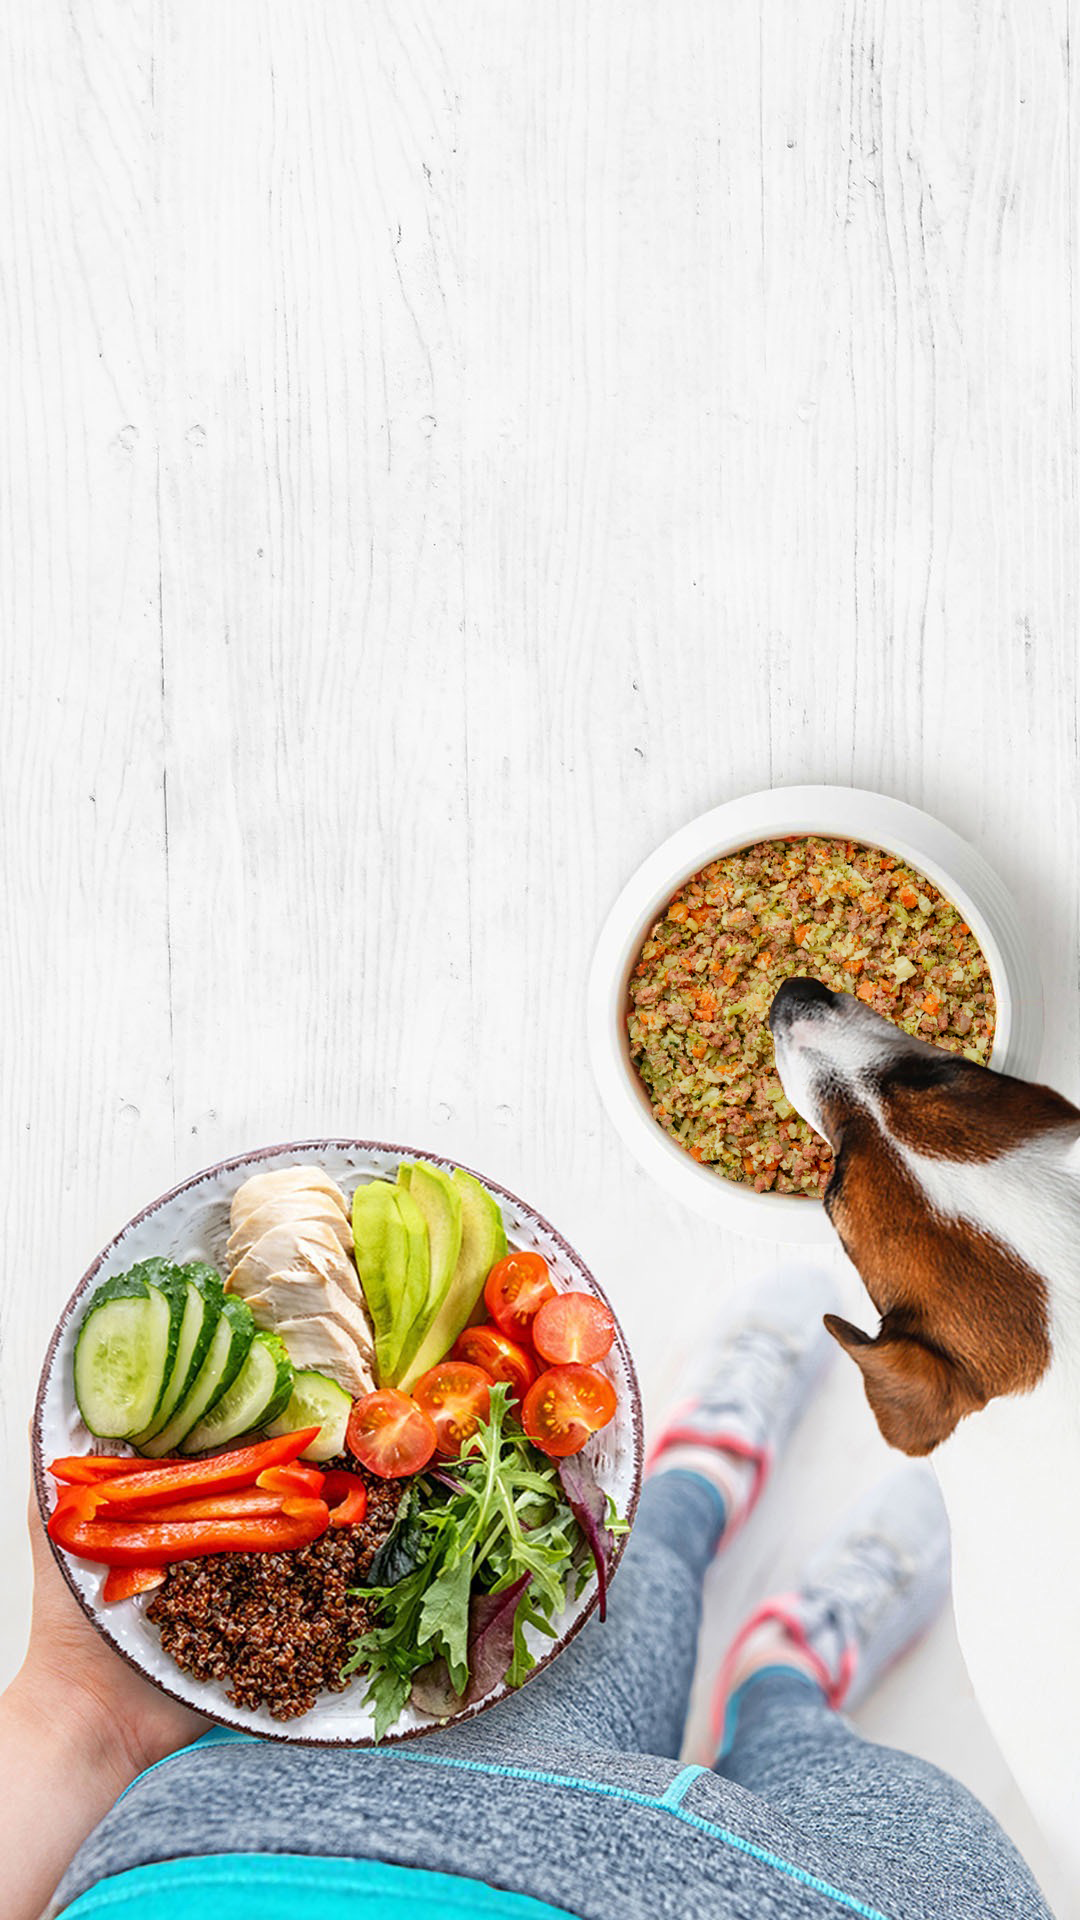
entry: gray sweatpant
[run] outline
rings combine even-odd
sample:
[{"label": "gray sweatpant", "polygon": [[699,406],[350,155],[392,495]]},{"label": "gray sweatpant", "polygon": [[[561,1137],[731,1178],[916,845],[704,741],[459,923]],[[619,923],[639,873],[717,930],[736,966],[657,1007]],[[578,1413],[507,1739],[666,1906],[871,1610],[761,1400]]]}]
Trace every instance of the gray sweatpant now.
[{"label": "gray sweatpant", "polygon": [[772,1672],[743,1690],[734,1749],[715,1771],[678,1765],[695,1656],[703,1578],[722,1533],[723,1513],[715,1491],[693,1474],[667,1472],[647,1484],[605,1625],[593,1620],[561,1657],[513,1698],[457,1728],[382,1750],[315,1749],[241,1738],[196,1744],[141,1776],[82,1847],[58,1891],[61,1905],[109,1875],[152,1861],[213,1853],[278,1852],[370,1858],[472,1877],[534,1896],[589,1920],[832,1920],[844,1912],[884,1920],[1052,1920],[1024,1863],[988,1813],[964,1788],[927,1763],[862,1740],[801,1678]]}]

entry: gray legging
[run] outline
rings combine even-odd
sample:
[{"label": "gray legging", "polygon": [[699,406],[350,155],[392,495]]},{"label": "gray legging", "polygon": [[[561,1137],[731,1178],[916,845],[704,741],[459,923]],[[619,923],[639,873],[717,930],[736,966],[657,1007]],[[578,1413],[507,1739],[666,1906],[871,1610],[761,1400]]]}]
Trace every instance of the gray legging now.
[{"label": "gray legging", "polygon": [[593,1620],[559,1660],[509,1701],[457,1728],[381,1751],[313,1749],[241,1738],[197,1744],[141,1776],[83,1846],[58,1892],[62,1905],[105,1877],[147,1862],[206,1854],[295,1853],[379,1860],[472,1877],[539,1898],[588,1920],[832,1920],[844,1913],[886,1920],[1052,1920],[1024,1862],[987,1812],[964,1788],[927,1763],[865,1741],[828,1708],[812,1683],[781,1673],[764,1674],[743,1690],[733,1750],[715,1771],[677,1764],[696,1654],[703,1578],[722,1534],[723,1514],[713,1489],[695,1475],[672,1471],[648,1483],[604,1626]]}]

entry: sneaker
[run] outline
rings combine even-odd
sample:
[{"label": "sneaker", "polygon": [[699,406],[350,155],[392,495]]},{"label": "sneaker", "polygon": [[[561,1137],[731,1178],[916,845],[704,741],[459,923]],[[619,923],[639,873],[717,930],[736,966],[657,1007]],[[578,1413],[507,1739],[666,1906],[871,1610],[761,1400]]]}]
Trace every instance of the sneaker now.
[{"label": "sneaker", "polygon": [[831,1276],[811,1266],[789,1265],[742,1285],[728,1296],[700,1354],[696,1357],[687,1387],[650,1451],[646,1469],[651,1473],[676,1466],[700,1473],[718,1484],[728,1509],[725,1541],[753,1510],[772,1467],[835,1349],[821,1321],[836,1299]]},{"label": "sneaker", "polygon": [[724,1660],[715,1695],[713,1721],[719,1758],[731,1748],[739,1687],[765,1667],[785,1666],[784,1647],[793,1651],[792,1667],[817,1683],[831,1708],[855,1707],[871,1692],[886,1671],[924,1634],[945,1604],[950,1587],[950,1546],[948,1521],[935,1474],[927,1465],[911,1463],[897,1469],[873,1487],[851,1510],[836,1533],[808,1562],[798,1590],[767,1599],[743,1625]]}]

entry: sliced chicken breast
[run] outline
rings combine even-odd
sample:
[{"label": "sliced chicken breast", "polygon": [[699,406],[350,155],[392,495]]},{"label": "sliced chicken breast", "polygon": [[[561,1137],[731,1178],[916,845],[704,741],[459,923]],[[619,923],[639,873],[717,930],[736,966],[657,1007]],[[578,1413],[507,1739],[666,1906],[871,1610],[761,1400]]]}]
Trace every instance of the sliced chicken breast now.
[{"label": "sliced chicken breast", "polygon": [[352,1337],[334,1319],[309,1317],[277,1321],[275,1330],[283,1341],[293,1364],[299,1370],[310,1369],[327,1374],[355,1397],[373,1391],[374,1376]]},{"label": "sliced chicken breast", "polygon": [[230,1224],[234,1230],[246,1215],[269,1200],[278,1199],[291,1192],[320,1193],[338,1205],[347,1219],[349,1212],[348,1201],[334,1180],[319,1167],[311,1165],[299,1165],[252,1175],[239,1187],[233,1197],[230,1210]]},{"label": "sliced chicken breast", "polygon": [[374,1349],[372,1329],[363,1310],[347,1300],[324,1279],[303,1269],[276,1275],[263,1290],[247,1294],[246,1301],[258,1326],[277,1331],[283,1322],[314,1318],[330,1320],[348,1333],[365,1359],[370,1359]]},{"label": "sliced chicken breast", "polygon": [[354,1261],[344,1252],[337,1234],[322,1224],[304,1222],[277,1226],[261,1236],[230,1272],[226,1287],[245,1298],[251,1293],[261,1291],[276,1277],[298,1271],[306,1271],[329,1280],[344,1298],[359,1306],[364,1305]]},{"label": "sliced chicken breast", "polygon": [[353,1244],[351,1223],[329,1196],[305,1191],[293,1190],[275,1199],[269,1199],[245,1214],[230,1236],[226,1251],[229,1265],[237,1265],[262,1236],[277,1227],[288,1225],[303,1232],[310,1224],[324,1227],[336,1237],[347,1258],[351,1257]]}]

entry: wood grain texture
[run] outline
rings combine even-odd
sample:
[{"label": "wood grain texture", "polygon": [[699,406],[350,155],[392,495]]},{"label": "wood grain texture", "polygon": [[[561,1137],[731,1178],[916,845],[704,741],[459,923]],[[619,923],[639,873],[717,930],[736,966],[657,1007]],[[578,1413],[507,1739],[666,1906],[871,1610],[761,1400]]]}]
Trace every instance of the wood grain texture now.
[{"label": "wood grain texture", "polygon": [[[2,513],[6,1255],[0,1289],[3,1436],[16,1481],[38,1359],[57,1308],[92,1253],[141,1201],[204,1162],[256,1142],[336,1129],[435,1147],[489,1171],[558,1219],[618,1300],[654,1406],[716,1289],[771,1251],[719,1235],[644,1185],[602,1116],[586,1066],[582,984],[600,917],[629,871],[668,831],[710,803],[770,783],[828,779],[880,788],[937,812],[989,855],[1039,932],[1048,995],[1047,1077],[1078,1095],[1076,234],[1072,9],[1060,0],[726,4],[383,4],[44,0],[3,10],[0,307],[4,363]],[[857,1395],[839,1382],[783,1492],[786,1540],[748,1535],[712,1613],[720,1635],[846,1497],[853,1448],[865,1478],[879,1465]],[[958,1769],[1030,1840],[1024,1814],[978,1721],[952,1644],[941,1640],[868,1723]],[[22,1579],[5,1615],[5,1667],[18,1660],[27,1591]],[[20,1554],[20,1490],[3,1505],[4,1553]]]}]

